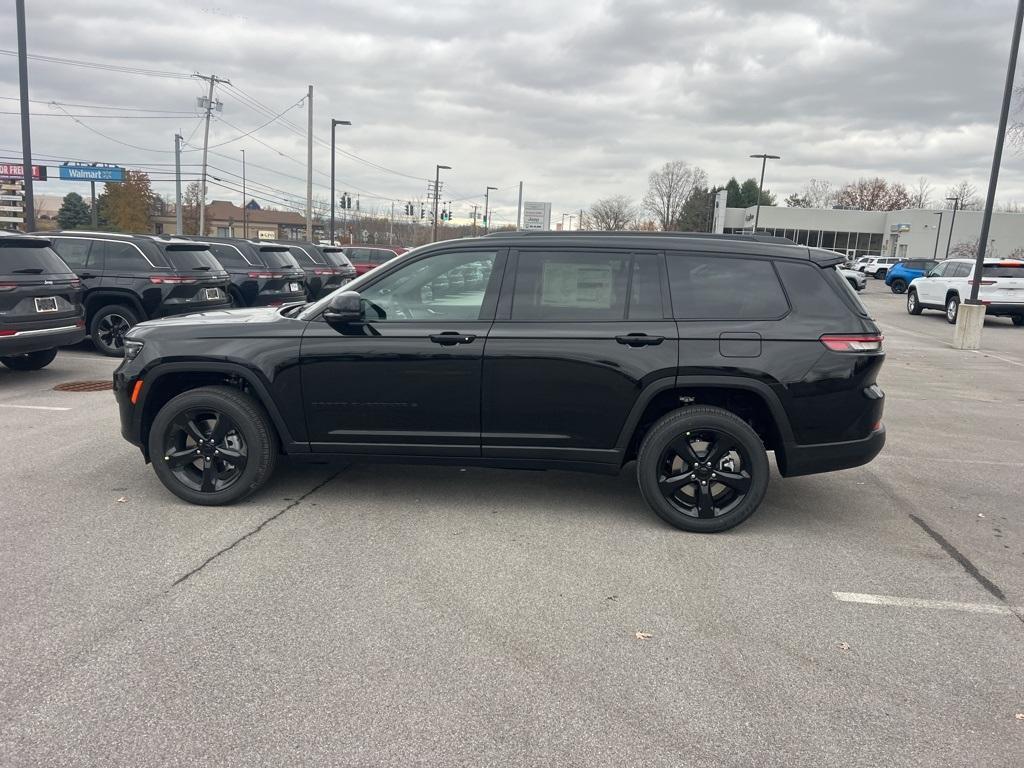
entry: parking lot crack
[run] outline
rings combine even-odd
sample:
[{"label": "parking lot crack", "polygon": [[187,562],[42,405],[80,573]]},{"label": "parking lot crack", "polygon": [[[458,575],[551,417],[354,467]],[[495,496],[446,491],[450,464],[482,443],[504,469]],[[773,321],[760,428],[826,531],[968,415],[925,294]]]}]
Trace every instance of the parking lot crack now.
[{"label": "parking lot crack", "polygon": [[1003,590],[989,579],[962,553],[942,535],[931,527],[915,514],[909,514],[910,518],[921,528],[952,558],[987,591],[998,600],[1008,606],[1015,617],[1024,624],[1024,617],[1017,610],[1010,606]]},{"label": "parking lot crack", "polygon": [[321,482],[277,512],[267,518],[256,527],[235,540],[209,557],[199,565],[173,582],[171,588],[177,587],[201,571],[208,565],[219,557],[232,550],[240,544],[257,534],[272,522],[300,504],[306,499],[335,479],[343,470],[338,470],[326,478]]}]

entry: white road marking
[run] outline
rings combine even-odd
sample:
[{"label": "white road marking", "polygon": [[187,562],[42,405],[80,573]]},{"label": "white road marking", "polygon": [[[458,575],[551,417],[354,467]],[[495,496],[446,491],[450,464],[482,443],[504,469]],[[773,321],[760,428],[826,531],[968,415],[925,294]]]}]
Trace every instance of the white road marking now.
[{"label": "white road marking", "polygon": [[970,603],[914,598],[859,593],[837,592],[833,591],[833,597],[840,601],[876,605],[947,610],[986,614],[1005,615],[1016,615],[1021,609],[998,604],[976,603]]},{"label": "white road marking", "polygon": [[889,459],[919,462],[943,462],[968,465],[980,465],[993,466],[1016,467],[1024,468],[1024,462],[1010,462],[966,459],[945,457],[895,455],[886,453],[884,458]]},{"label": "white road marking", "polygon": [[33,410],[56,411],[68,411],[72,408],[66,407],[36,406],[28,405],[0,404],[0,408],[28,409]]},{"label": "white road marking", "polygon": [[1024,367],[1024,363],[1023,363],[982,350],[969,350],[974,353],[997,359],[1015,366]]}]

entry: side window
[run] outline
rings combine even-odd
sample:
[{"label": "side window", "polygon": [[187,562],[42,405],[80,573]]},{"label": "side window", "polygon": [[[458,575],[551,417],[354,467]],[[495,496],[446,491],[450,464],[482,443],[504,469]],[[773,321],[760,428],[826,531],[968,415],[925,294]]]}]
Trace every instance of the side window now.
[{"label": "side window", "polygon": [[367,319],[371,322],[411,321],[454,322],[479,320],[496,255],[495,251],[459,251],[434,255],[405,265],[361,291]]},{"label": "side window", "polygon": [[928,274],[932,276],[940,277],[945,276],[946,269],[951,265],[947,262],[941,262],[932,269]]},{"label": "side window", "polygon": [[956,277],[969,277],[973,270],[973,265],[969,263],[961,263],[957,265],[957,270]]},{"label": "side window", "polygon": [[669,254],[668,269],[674,316],[680,319],[759,320],[776,319],[787,313],[789,306],[770,260],[709,256],[694,256]]},{"label": "side window", "polygon": [[243,267],[248,266],[239,251],[227,244],[210,243],[210,251],[221,265],[227,267]]},{"label": "side window", "polygon": [[102,251],[104,255],[104,269],[109,272],[131,272],[148,270],[148,265],[138,249],[133,245],[128,243],[108,241],[103,241],[96,244]]},{"label": "side window", "polygon": [[73,270],[78,271],[87,267],[90,248],[92,241],[80,238],[55,238],[53,242],[53,248],[69,267]]},{"label": "side window", "polygon": [[621,320],[625,318],[629,278],[632,256],[626,253],[602,252],[536,252],[520,251],[512,302],[511,319],[522,321],[600,321]]}]

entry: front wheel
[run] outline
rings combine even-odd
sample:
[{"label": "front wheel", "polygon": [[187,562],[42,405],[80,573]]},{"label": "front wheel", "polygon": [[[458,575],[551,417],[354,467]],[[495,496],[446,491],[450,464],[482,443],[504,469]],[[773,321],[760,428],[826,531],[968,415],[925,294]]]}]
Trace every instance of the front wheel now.
[{"label": "front wheel", "polygon": [[131,308],[123,305],[111,305],[102,308],[96,312],[90,323],[90,334],[94,347],[104,355],[114,357],[124,357],[124,335],[139,322],[139,318]]},{"label": "front wheel", "polygon": [[57,349],[41,350],[32,352],[21,355],[5,357],[0,357],[0,363],[12,370],[21,371],[32,371],[42,369],[51,363],[57,357]]},{"label": "front wheel", "polygon": [[755,431],[735,414],[717,407],[692,406],[669,413],[653,425],[642,442],[637,459],[638,484],[645,500],[657,515],[673,526],[690,532],[718,532],[734,527],[750,516],[760,505],[768,486],[769,466],[764,446]]},{"label": "front wheel", "polygon": [[946,319],[951,324],[955,324],[957,320],[958,312],[960,301],[958,296],[952,295],[947,299],[946,306]]},{"label": "front wheel", "polygon": [[893,294],[903,294],[907,289],[908,285],[906,281],[900,278],[896,278],[891,281],[890,287]]},{"label": "front wheel", "polygon": [[911,289],[907,295],[907,312],[911,315],[920,315],[924,309],[920,304],[916,290]]},{"label": "front wheel", "polygon": [[168,490],[188,502],[203,505],[227,505],[244,498],[262,486],[272,474],[277,459],[277,439],[272,425],[264,409],[250,396],[234,388],[223,386],[207,386],[188,391],[173,398],[158,411],[150,431],[148,445],[153,467],[158,477]]}]

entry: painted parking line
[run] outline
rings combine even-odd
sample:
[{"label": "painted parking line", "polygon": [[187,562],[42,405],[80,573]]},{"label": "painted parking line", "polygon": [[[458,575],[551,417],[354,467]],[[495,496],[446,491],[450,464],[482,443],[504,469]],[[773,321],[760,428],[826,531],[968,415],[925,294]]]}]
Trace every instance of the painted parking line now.
[{"label": "painted parking line", "polygon": [[26,405],[0,404],[0,408],[25,409],[32,410],[55,411],[68,411],[72,409],[68,407],[38,406]]},{"label": "painted parking line", "polygon": [[839,592],[833,591],[832,596],[839,601],[875,605],[943,610],[950,610],[973,613],[997,615],[1018,615],[1024,608],[1013,608],[1005,605],[985,603],[971,603],[868,594],[860,593]]}]

